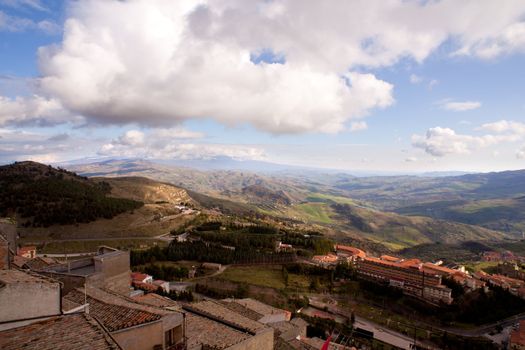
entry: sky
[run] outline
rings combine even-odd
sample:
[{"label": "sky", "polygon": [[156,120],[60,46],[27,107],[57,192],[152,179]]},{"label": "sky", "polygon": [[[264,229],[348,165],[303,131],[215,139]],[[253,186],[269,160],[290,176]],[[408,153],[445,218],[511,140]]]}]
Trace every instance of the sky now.
[{"label": "sky", "polygon": [[525,168],[525,2],[521,0],[416,0],[327,1],[305,0],[177,0],[86,0],[78,1],[0,0],[0,164],[29,159],[52,164],[76,160],[91,161],[115,158],[137,158],[171,160],[211,158],[225,156],[240,160],[257,160],[292,165],[368,172],[497,171]]}]

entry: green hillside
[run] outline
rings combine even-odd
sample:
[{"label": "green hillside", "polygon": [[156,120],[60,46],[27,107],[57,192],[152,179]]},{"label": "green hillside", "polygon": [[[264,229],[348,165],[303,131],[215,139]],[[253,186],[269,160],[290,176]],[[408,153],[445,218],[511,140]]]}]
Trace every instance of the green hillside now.
[{"label": "green hillside", "polygon": [[95,182],[83,177],[78,176],[74,173],[33,162],[20,162],[0,167],[0,216],[16,215],[23,226],[46,227],[56,224],[62,225],[91,222],[99,218],[111,218],[124,212],[133,210],[141,207],[144,203],[128,199],[108,197],[112,187],[106,182]]}]

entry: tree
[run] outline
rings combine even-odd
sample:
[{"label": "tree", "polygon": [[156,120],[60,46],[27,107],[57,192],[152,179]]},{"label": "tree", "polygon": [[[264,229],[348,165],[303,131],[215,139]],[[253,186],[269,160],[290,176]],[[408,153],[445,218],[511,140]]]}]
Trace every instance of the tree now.
[{"label": "tree", "polygon": [[317,291],[320,287],[320,285],[318,277],[314,277],[311,281],[310,286],[310,290],[315,291]]},{"label": "tree", "polygon": [[283,275],[283,277],[285,285],[287,288],[289,281],[289,274],[286,268],[286,267],[283,266],[283,271],[282,269]]}]

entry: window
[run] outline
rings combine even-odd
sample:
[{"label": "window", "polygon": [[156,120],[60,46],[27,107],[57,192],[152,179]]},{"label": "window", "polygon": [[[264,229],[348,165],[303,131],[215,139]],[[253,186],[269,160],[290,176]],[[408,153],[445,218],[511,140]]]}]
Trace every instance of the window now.
[{"label": "window", "polygon": [[173,328],[165,332],[165,345],[168,346],[174,345],[176,343],[175,332],[175,328]]}]

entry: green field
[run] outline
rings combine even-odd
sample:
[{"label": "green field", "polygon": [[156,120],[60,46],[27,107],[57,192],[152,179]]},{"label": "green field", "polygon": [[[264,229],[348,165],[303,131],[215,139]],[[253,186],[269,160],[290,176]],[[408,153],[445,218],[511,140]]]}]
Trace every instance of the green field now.
[{"label": "green field", "polygon": [[333,212],[328,204],[320,202],[322,203],[302,203],[291,207],[288,211],[288,216],[293,217],[307,221],[317,222],[319,223],[328,224],[332,223],[331,215],[333,215]]},{"label": "green field", "polygon": [[233,282],[245,283],[282,290],[286,288],[293,290],[304,290],[308,288],[310,284],[310,281],[308,277],[303,275],[289,273],[289,280],[288,287],[286,287],[281,266],[237,266],[233,267],[228,267],[219,277]]},{"label": "green field", "polygon": [[336,203],[345,204],[349,204],[354,205],[359,204],[350,198],[320,193],[311,193],[306,199],[307,201],[312,202],[329,202],[331,201]]}]

